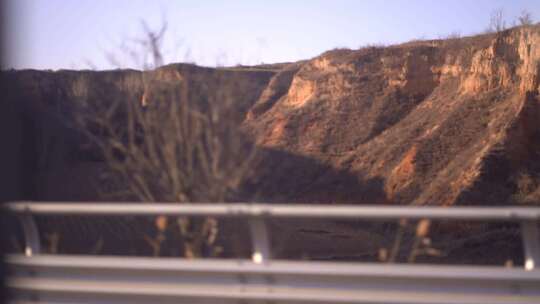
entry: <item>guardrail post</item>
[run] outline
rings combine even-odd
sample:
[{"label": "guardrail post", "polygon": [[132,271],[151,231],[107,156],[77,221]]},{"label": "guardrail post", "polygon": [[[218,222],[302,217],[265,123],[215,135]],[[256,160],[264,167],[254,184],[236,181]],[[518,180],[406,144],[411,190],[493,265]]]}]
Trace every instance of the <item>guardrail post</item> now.
[{"label": "guardrail post", "polygon": [[267,230],[265,219],[260,217],[254,217],[249,219],[250,232],[251,236],[252,246],[252,261],[255,263],[260,264],[270,259],[271,255],[269,236]]},{"label": "guardrail post", "polygon": [[35,254],[39,254],[41,250],[40,249],[40,240],[38,230],[33,217],[29,212],[25,212],[18,217],[21,222],[25,239],[25,256],[31,256]]},{"label": "guardrail post", "polygon": [[538,228],[538,223],[535,221],[522,221],[521,224],[522,235],[524,251],[524,266],[526,270],[532,270],[540,264],[540,234]]}]

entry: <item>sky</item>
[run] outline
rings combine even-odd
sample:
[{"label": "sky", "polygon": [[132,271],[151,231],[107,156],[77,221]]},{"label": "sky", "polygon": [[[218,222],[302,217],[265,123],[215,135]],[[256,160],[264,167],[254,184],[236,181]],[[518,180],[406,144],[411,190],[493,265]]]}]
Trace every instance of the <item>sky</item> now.
[{"label": "sky", "polygon": [[[108,69],[122,67],[140,68],[140,63],[129,59],[123,46],[133,47],[135,39],[142,38],[142,21],[146,22],[150,28],[158,30],[165,21],[167,25],[162,48],[166,62],[190,62],[206,66],[271,63],[293,61],[312,58],[327,50],[338,47],[357,48],[371,44],[393,44],[415,39],[439,38],[452,33],[458,33],[464,36],[482,32],[488,27],[491,13],[497,9],[502,9],[508,25],[524,10],[530,11],[535,22],[540,21],[540,0],[379,0],[274,0],[270,1],[254,0],[184,0],[9,0],[5,8],[7,15],[5,40],[7,45],[5,58],[2,68],[31,69]],[[111,55],[117,59],[112,63]]]}]

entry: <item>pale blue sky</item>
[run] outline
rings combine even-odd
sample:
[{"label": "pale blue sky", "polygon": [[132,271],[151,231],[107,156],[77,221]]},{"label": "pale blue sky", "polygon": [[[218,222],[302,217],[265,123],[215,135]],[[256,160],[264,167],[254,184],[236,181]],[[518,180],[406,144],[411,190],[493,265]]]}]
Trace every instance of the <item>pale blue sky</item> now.
[{"label": "pale blue sky", "polygon": [[105,52],[114,52],[121,58],[118,44],[141,33],[140,21],[144,18],[151,27],[158,28],[162,20],[167,19],[169,26],[164,47],[167,62],[188,61],[211,66],[218,64],[226,65],[267,63],[299,60],[310,58],[335,47],[357,48],[365,44],[396,43],[418,38],[435,38],[454,32],[467,35],[483,31],[488,25],[491,12],[501,7],[509,24],[524,8],[531,12],[535,21],[540,21],[540,0],[395,0],[391,1],[359,0],[278,0],[215,1],[118,0],[11,0],[11,4],[7,6],[9,18],[7,27],[8,55],[6,68],[34,68],[38,69],[87,68],[92,65],[99,69],[112,68],[105,56]]}]

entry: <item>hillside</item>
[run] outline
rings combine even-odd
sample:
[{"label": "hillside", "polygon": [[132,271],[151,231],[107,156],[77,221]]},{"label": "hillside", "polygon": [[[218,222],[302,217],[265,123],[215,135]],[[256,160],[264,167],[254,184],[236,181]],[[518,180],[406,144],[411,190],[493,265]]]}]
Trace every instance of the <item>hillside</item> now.
[{"label": "hillside", "polygon": [[12,113],[4,121],[11,132],[11,148],[16,158],[11,164],[17,185],[7,197],[14,199],[61,200],[98,200],[96,179],[105,164],[88,155],[70,121],[78,105],[104,102],[111,99],[124,99],[138,102],[151,90],[142,84],[143,73],[157,73],[159,80],[174,86],[177,81],[187,81],[197,97],[205,99],[232,98],[237,106],[237,120],[253,140],[264,149],[258,167],[258,177],[247,188],[245,198],[276,202],[314,202],[458,205],[485,204],[499,205],[540,203],[540,100],[538,96],[540,81],[540,26],[516,28],[499,33],[457,39],[421,41],[386,47],[368,47],[357,50],[336,49],[309,60],[293,63],[262,66],[213,69],[181,64],[169,65],[152,72],[128,70],[106,71],[7,71],[2,73],[5,95],[5,113]]},{"label": "hillside", "polygon": [[274,76],[246,117],[244,125],[259,145],[303,156],[327,165],[327,170],[311,170],[300,167],[286,167],[273,182],[288,191],[283,200],[314,202],[326,202],[452,205],[481,205],[540,204],[540,100],[538,96],[540,81],[540,26],[509,30],[502,33],[457,39],[422,41],[387,47],[368,47],[358,50],[332,50],[302,64],[291,64]]}]

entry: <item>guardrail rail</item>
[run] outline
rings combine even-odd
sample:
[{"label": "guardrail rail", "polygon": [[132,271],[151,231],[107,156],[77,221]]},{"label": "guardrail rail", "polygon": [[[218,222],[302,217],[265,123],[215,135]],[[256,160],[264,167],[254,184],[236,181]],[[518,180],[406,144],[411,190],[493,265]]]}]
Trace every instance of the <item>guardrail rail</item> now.
[{"label": "guardrail rail", "polygon": [[[415,207],[237,204],[81,203],[53,203],[14,202],[5,204],[2,208],[20,218],[25,236],[25,254],[8,256],[6,260],[9,270],[7,285],[12,295],[12,303],[414,303],[540,303],[540,235],[538,231],[540,208],[482,207]],[[268,218],[362,219],[369,220],[420,219],[493,221],[520,222],[524,249],[524,267],[424,265],[276,260],[271,258],[271,250],[266,222]],[[124,257],[57,255],[41,254],[38,228],[33,219],[34,215],[139,216],[165,215],[229,217],[246,218],[250,224],[253,252],[251,260]]]}]

